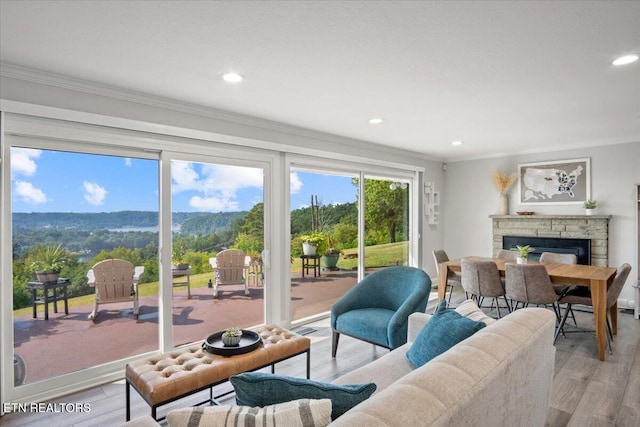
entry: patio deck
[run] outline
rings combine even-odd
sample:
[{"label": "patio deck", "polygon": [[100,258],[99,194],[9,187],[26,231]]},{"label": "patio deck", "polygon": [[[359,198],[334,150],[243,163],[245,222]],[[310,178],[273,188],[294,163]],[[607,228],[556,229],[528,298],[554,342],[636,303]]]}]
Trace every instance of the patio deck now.
[{"label": "patio deck", "polygon": [[[24,359],[27,369],[25,383],[30,383],[158,349],[158,296],[140,297],[140,309],[138,321],[134,320],[131,303],[102,305],[95,323],[86,319],[93,306],[69,307],[69,315],[64,315],[64,309],[55,314],[50,309],[49,320],[45,321],[40,310],[36,320],[31,315],[14,318],[14,350]],[[263,323],[264,288],[251,286],[249,296],[245,296],[241,286],[224,286],[217,299],[213,299],[212,290],[206,287],[191,288],[191,299],[186,299],[186,288],[174,289],[173,308],[173,335],[176,346],[204,339],[209,335],[231,325],[247,328]],[[297,320],[316,314],[329,311],[332,304],[356,283],[356,271],[323,271],[321,277],[301,278],[299,274],[292,274],[292,318]]]}]

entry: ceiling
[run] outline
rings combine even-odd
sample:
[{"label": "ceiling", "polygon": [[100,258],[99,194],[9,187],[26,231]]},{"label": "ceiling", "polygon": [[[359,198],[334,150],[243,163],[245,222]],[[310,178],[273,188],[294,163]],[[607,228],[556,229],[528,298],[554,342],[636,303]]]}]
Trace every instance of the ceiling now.
[{"label": "ceiling", "polygon": [[[640,1],[490,2],[300,1],[296,2],[158,1],[0,1],[0,60],[5,64],[21,66],[297,126],[351,138],[415,151],[436,159],[455,160],[598,145],[640,141],[640,61],[623,67],[612,67],[611,60],[623,54],[640,53]],[[245,75],[244,82],[229,85],[218,77],[229,70]],[[368,124],[371,117],[383,117],[383,124]],[[453,140],[463,140],[462,146],[451,146]]]}]

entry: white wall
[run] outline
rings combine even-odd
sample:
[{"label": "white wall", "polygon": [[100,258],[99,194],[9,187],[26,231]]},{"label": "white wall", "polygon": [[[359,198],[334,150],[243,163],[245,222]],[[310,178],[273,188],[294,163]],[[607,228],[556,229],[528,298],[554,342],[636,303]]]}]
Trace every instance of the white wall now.
[{"label": "white wall", "polygon": [[[625,262],[631,263],[633,269],[619,300],[619,306],[630,308],[625,301],[635,299],[631,286],[639,276],[637,263],[636,220],[637,202],[635,198],[635,185],[640,183],[640,142],[522,155],[491,159],[465,161],[449,163],[446,173],[444,197],[444,247],[451,257],[461,257],[469,254],[490,256],[492,251],[492,222],[488,215],[496,213],[499,207],[499,194],[493,186],[492,173],[496,169],[507,173],[516,172],[518,163],[550,161],[587,157],[591,159],[591,198],[598,201],[598,214],[613,215],[610,224],[609,265],[616,267]],[[582,207],[570,205],[546,206],[519,205],[515,183],[509,197],[509,213],[526,210],[542,214],[584,214]]]}]

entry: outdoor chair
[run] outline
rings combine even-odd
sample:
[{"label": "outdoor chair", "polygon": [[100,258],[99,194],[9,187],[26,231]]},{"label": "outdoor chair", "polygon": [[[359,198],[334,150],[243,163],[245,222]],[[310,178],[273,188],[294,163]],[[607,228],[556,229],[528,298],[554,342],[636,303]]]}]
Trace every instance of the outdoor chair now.
[{"label": "outdoor chair", "polygon": [[340,333],[389,349],[396,348],[406,343],[407,339],[408,318],[411,313],[425,311],[431,288],[431,278],[422,270],[414,267],[402,266],[395,266],[381,269],[370,274],[343,295],[331,308],[331,325],[333,333],[332,342],[332,358],[336,355]]},{"label": "outdoor chair", "polygon": [[228,249],[220,252],[213,258],[209,260],[214,272],[213,289],[213,296],[215,299],[218,295],[218,287],[224,285],[244,285],[244,292],[247,296],[250,294],[248,284],[248,266],[245,261],[246,256],[243,251],[236,249]]},{"label": "outdoor chair", "polygon": [[89,314],[88,319],[95,321],[98,314],[99,304],[106,304],[128,302],[133,302],[133,314],[137,320],[139,312],[138,285],[138,281],[144,270],[144,266],[137,266],[134,268],[133,264],[128,261],[120,259],[108,259],[97,263],[87,273],[88,284],[95,288],[95,299],[93,311]]}]

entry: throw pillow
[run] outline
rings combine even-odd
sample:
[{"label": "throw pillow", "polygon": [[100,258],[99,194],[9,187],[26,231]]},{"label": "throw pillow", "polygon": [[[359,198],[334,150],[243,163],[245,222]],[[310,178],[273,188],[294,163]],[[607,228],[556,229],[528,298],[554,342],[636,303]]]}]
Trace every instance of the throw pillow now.
[{"label": "throw pillow", "polygon": [[496,321],[496,319],[492,318],[482,311],[474,301],[470,299],[463,302],[456,307],[455,311],[463,316],[473,320],[482,322],[488,325]]},{"label": "throw pillow", "polygon": [[236,391],[236,401],[237,405],[254,406],[265,406],[297,399],[332,399],[332,411],[331,416],[334,420],[350,409],[368,398],[377,389],[374,383],[351,385],[336,385],[314,381],[307,379],[260,372],[247,372],[230,377],[230,381]]},{"label": "throw pillow", "polygon": [[205,406],[198,406],[174,410],[168,413],[167,420],[169,427],[204,427],[208,426],[229,427],[254,427],[258,425],[265,427],[289,426],[294,427],[324,427],[330,423],[331,403],[330,399],[317,400],[301,399],[293,401],[267,406],[263,408],[231,405]]},{"label": "throw pillow", "polygon": [[453,310],[446,309],[446,301],[442,300],[434,314],[426,323],[416,338],[411,348],[407,351],[406,355],[412,365],[417,368],[423,365],[440,354],[472,335],[476,332],[485,327],[485,323],[472,320],[465,317]]}]

